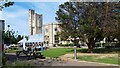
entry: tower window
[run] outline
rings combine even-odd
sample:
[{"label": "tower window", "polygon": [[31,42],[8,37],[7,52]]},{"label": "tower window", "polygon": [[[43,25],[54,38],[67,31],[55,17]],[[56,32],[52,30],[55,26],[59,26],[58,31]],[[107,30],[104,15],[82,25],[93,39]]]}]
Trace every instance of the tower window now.
[{"label": "tower window", "polygon": [[57,27],[56,26],[55,31],[57,31]]},{"label": "tower window", "polygon": [[46,32],[48,32],[48,29],[46,29]]}]

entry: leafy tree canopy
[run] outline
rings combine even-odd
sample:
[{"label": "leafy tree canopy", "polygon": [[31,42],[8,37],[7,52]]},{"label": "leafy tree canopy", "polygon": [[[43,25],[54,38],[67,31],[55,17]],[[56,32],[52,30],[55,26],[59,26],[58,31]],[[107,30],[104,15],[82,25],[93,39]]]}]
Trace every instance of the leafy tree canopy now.
[{"label": "leafy tree canopy", "polygon": [[[109,3],[105,2],[66,2],[63,4],[59,5],[59,8],[57,12],[56,10],[56,16],[57,14],[56,20],[61,24],[59,25],[62,31],[61,30],[61,34],[59,31],[59,36],[60,34],[62,38],[66,39],[70,37],[72,38],[76,38],[78,37],[80,41],[85,41],[87,44],[89,49],[91,49],[90,52],[94,46],[96,41],[104,40],[102,39],[105,37],[112,36],[116,37],[120,37],[119,32],[120,32],[119,29],[120,22],[119,18],[120,12],[119,13],[120,9],[120,2],[107,2]],[[75,43],[77,43],[75,39],[73,39],[71,40]],[[78,21],[74,20],[75,17],[79,18],[78,19]]]}]

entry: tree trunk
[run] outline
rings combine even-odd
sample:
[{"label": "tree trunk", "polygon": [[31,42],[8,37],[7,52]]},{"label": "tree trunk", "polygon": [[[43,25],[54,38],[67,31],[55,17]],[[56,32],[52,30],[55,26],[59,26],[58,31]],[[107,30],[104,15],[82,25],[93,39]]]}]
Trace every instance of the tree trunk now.
[{"label": "tree trunk", "polygon": [[95,45],[95,43],[94,38],[89,38],[88,41],[87,45],[88,47],[88,51],[86,52],[90,53],[93,53],[93,49]]}]

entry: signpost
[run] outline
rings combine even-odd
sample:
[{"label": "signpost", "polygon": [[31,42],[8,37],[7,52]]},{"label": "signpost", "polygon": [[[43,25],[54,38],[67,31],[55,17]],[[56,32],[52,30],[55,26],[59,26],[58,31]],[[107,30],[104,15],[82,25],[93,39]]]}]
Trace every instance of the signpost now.
[{"label": "signpost", "polygon": [[[0,20],[0,59],[2,59],[2,52],[4,49],[3,41],[3,37],[4,25],[4,20]],[[0,68],[2,65],[2,60],[0,60]]]},{"label": "signpost", "polygon": [[[78,27],[78,20],[79,20],[77,15],[75,15],[74,19],[73,17],[74,22],[75,34],[76,36],[77,31],[76,30]],[[74,58],[76,61],[77,57],[77,50],[76,52],[77,45],[76,41],[77,37],[75,37],[74,40],[75,40],[74,47]]]}]

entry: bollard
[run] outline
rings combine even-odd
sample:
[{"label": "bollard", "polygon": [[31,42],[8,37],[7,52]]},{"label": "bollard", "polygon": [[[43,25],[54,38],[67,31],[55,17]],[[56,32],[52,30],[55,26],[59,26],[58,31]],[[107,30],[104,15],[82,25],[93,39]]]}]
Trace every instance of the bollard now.
[{"label": "bollard", "polygon": [[77,57],[76,46],[74,46],[74,59],[76,60]]}]

